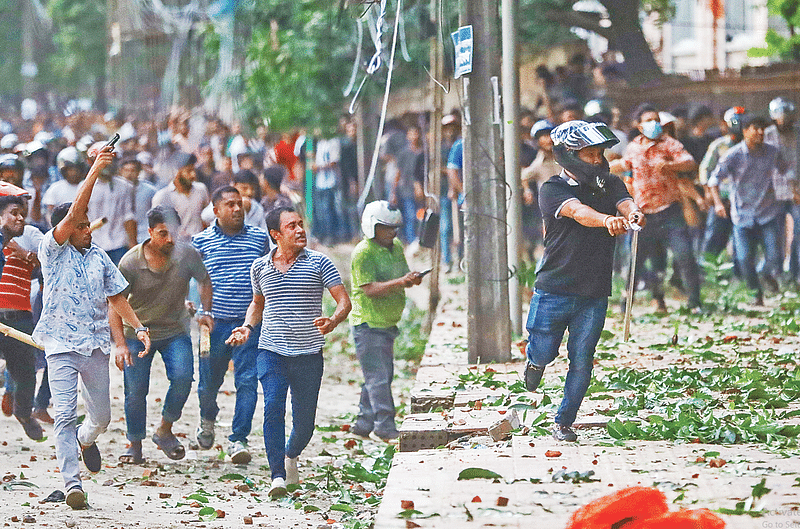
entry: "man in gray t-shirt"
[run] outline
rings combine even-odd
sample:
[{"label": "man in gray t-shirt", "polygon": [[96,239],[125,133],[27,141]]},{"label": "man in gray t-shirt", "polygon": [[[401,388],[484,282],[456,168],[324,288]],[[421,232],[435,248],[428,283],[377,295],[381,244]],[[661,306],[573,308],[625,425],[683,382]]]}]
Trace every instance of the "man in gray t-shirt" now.
[{"label": "man in gray t-shirt", "polygon": [[[152,436],[154,443],[172,460],[182,459],[185,455],[185,449],[172,432],[172,424],[181,417],[183,407],[191,391],[193,379],[193,352],[189,329],[189,317],[185,305],[190,279],[194,278],[200,285],[203,307],[210,308],[212,301],[211,282],[201,257],[191,245],[173,243],[179,230],[178,214],[171,208],[157,207],[150,210],[147,215],[149,239],[135,246],[122,257],[119,268],[129,285],[123,292],[142,323],[150,328],[152,351],[161,353],[170,385],[164,400],[161,423]],[[126,463],[143,463],[142,442],[146,434],[146,404],[153,354],[148,354],[134,338],[133,329],[128,326],[123,329],[122,320],[115,314],[111,314],[110,321],[116,347],[115,362],[119,369],[124,371],[125,409],[128,439],[132,445],[119,459]],[[199,324],[213,328],[213,319],[205,312],[199,318]]]}]

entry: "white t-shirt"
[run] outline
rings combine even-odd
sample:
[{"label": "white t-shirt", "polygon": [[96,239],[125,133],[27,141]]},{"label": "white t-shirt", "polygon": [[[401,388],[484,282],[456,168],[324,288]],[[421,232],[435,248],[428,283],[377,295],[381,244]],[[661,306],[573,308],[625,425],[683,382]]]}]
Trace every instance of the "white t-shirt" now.
[{"label": "white t-shirt", "polygon": [[90,222],[104,217],[109,220],[106,224],[92,233],[93,242],[102,249],[106,251],[111,251],[128,246],[129,242],[124,225],[129,220],[135,220],[133,205],[133,197],[134,189],[132,184],[123,178],[116,176],[110,182],[98,179],[95,183],[88,205],[88,210],[87,214]]},{"label": "white t-shirt", "polygon": [[193,182],[189,195],[178,192],[172,182],[167,187],[160,189],[154,196],[152,202],[153,208],[160,205],[171,206],[176,210],[181,220],[181,227],[179,238],[187,240],[204,229],[201,214],[203,210],[210,202],[208,191],[205,185],[199,182]]},{"label": "white t-shirt", "polygon": [[78,191],[80,184],[71,184],[65,180],[59,180],[51,185],[47,190],[42,198],[42,204],[45,206],[57,206],[61,204],[74,201]]},{"label": "white t-shirt", "polygon": [[[332,163],[340,163],[340,143],[338,138],[332,138],[319,140],[317,144],[315,162],[317,166],[326,166]],[[315,183],[317,189],[332,189],[337,185],[339,168],[338,165],[333,167],[318,170]]]}]

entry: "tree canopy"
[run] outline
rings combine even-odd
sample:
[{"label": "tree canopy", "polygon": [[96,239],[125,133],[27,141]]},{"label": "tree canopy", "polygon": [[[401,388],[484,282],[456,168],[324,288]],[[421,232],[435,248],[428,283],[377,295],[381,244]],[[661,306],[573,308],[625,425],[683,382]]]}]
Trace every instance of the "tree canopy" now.
[{"label": "tree canopy", "polygon": [[751,57],[769,57],[778,56],[781,60],[800,61],[800,35],[797,30],[800,26],[800,0],[768,0],[767,4],[770,14],[780,16],[787,24],[789,31],[788,37],[779,34],[773,29],[769,29],[765,37],[766,46],[762,48],[751,48],[747,54]]}]

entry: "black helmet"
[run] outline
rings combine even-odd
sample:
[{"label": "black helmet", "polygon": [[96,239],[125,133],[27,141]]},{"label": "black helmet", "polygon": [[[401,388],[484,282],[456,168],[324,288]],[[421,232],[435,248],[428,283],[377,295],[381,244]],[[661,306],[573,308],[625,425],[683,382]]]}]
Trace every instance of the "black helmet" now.
[{"label": "black helmet", "polygon": [[590,164],[580,159],[577,152],[587,147],[599,147],[605,149],[619,143],[618,139],[607,125],[600,123],[589,123],[578,119],[561,124],[550,133],[554,144],[554,155],[556,162],[580,183],[596,191],[604,192],[606,181],[610,175],[610,168],[604,157],[602,165]]}]

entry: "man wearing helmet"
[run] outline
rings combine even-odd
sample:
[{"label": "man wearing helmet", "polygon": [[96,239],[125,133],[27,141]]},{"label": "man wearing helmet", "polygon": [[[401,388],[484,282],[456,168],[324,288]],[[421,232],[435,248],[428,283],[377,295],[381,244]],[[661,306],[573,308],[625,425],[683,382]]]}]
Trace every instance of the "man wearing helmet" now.
[{"label": "man wearing helmet", "polygon": [[51,185],[44,194],[42,201],[43,206],[47,209],[48,219],[57,205],[73,201],[77,194],[81,182],[86,175],[87,167],[83,162],[83,158],[77,148],[73,147],[67,147],[60,152],[56,158],[57,167],[63,179],[59,180]]},{"label": "man wearing helmet", "polygon": [[[797,194],[796,166],[797,146],[796,134],[794,130],[795,117],[795,107],[792,102],[781,97],[777,97],[769,103],[769,114],[773,123],[764,130],[764,143],[775,146],[788,166],[786,173],[774,172],[773,177],[777,199],[785,202],[787,210],[791,213],[794,223],[794,235],[791,250],[791,257],[790,261],[792,280],[797,281],[799,269],[798,260],[800,253],[800,207],[797,203],[800,198]],[[785,241],[785,228],[782,224],[781,229],[782,241]]]},{"label": "man wearing helmet", "polygon": [[387,201],[376,201],[366,205],[362,217],[362,229],[366,237],[354,247],[351,259],[352,296],[353,309],[350,315],[356,352],[365,380],[362,386],[358,417],[351,431],[357,435],[367,438],[373,430],[377,436],[384,440],[394,439],[399,435],[395,422],[395,410],[391,389],[393,374],[393,343],[398,334],[397,324],[402,316],[406,300],[405,289],[420,284],[423,275],[410,271],[404,255],[402,243],[396,237],[398,228],[404,224],[401,211],[391,208]]},{"label": "man wearing helmet", "polygon": [[568,349],[570,362],[563,398],[555,418],[553,435],[556,440],[576,441],[577,437],[571,427],[590,382],[595,348],[603,327],[611,289],[612,263],[616,236],[623,234],[632,223],[644,226],[644,217],[619,178],[611,174],[603,151],[619,141],[605,124],[571,121],[556,127],[551,133],[556,161],[564,170],[541,185],[539,203],[545,226],[545,251],[537,271],[537,277],[526,326],[529,333],[525,378],[526,388],[532,392],[538,388],[545,366],[556,358],[565,330],[569,329]]},{"label": "man wearing helmet", "polygon": [[[706,197],[711,198],[711,191],[708,185],[708,179],[718,164],[720,159],[727,153],[730,148],[742,140],[741,118],[746,110],[742,107],[731,107],[723,113],[723,126],[727,133],[711,143],[699,166],[699,180],[706,190]],[[717,215],[713,206],[708,210],[702,250],[702,254],[709,254],[715,257],[726,247],[732,231],[733,225],[729,217]],[[727,213],[730,209],[730,182],[722,182],[719,189],[720,195]]]},{"label": "man wearing helmet", "polygon": [[763,271],[763,283],[774,292],[778,292],[777,274],[781,271],[782,259],[780,248],[781,226],[786,211],[785,204],[778,200],[774,172],[785,173],[788,167],[777,147],[764,143],[764,129],[769,125],[765,117],[746,113],[741,119],[742,125],[743,141],[731,148],[721,160],[710,177],[708,182],[714,202],[717,216],[728,216],[719,191],[720,182],[731,179],[730,216],[733,223],[734,240],[739,270],[744,276],[748,287],[755,292],[755,305],[763,305],[763,290],[755,268],[756,246],[761,245],[764,251],[765,265]]}]

